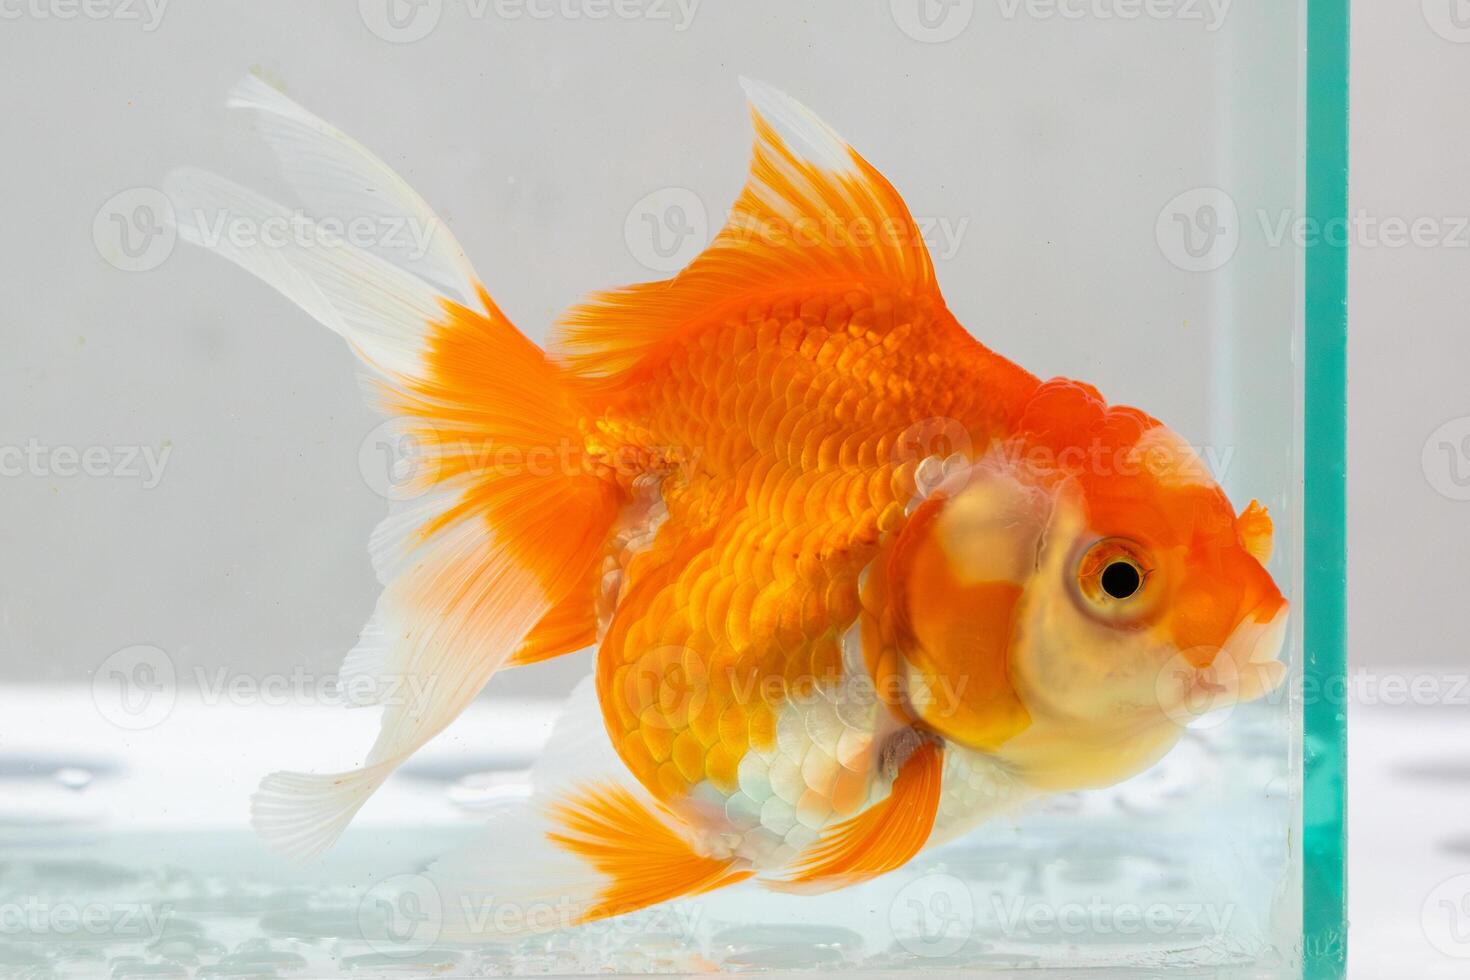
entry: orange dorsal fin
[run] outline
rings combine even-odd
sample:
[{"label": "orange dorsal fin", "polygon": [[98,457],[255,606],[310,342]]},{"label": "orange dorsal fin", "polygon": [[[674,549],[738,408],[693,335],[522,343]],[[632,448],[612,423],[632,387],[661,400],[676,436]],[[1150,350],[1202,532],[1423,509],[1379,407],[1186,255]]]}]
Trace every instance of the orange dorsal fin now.
[{"label": "orange dorsal fin", "polygon": [[943,758],[942,746],[927,740],[919,745],[901,766],[888,798],[824,832],[817,842],[799,857],[789,878],[763,881],[767,886],[780,891],[813,892],[843,887],[901,867],[921,850],[929,838],[938,809],[942,780]]},{"label": "orange dorsal fin", "polygon": [[756,136],[748,181],[731,211],[730,220],[706,250],[675,278],[595,294],[563,316],[554,350],[578,374],[602,377],[623,373],[679,328],[772,290],[824,284],[884,284],[909,295],[937,291],[928,249],[904,202],[887,180],[809,109],[766,84],[745,80]]},{"label": "orange dorsal fin", "polygon": [[583,859],[607,879],[602,891],[578,920],[584,922],[616,916],[680,897],[700,894],[746,879],[752,872],[736,867],[734,860],[701,856],[670,826],[677,818],[656,804],[646,805],[624,787],[613,785],[589,786],[547,807],[555,828],[546,835],[557,846]]}]

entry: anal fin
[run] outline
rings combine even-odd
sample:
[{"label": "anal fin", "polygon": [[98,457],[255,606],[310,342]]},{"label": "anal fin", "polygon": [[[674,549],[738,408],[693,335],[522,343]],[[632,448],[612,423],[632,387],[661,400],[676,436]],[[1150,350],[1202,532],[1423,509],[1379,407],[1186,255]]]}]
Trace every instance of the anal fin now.
[{"label": "anal fin", "polygon": [[585,788],[547,807],[556,829],[547,832],[547,839],[594,867],[605,880],[601,891],[578,920],[584,922],[616,916],[684,896],[702,894],[749,878],[753,872],[738,867],[733,859],[702,856],[672,829],[673,813],[657,814],[625,788],[611,784]]},{"label": "anal fin", "polygon": [[789,877],[773,880],[767,879],[762,882],[776,891],[822,892],[867,880],[902,866],[922,849],[930,836],[940,801],[943,765],[943,745],[934,739],[920,740],[899,766],[889,797],[825,831],[818,841],[799,856]]}]

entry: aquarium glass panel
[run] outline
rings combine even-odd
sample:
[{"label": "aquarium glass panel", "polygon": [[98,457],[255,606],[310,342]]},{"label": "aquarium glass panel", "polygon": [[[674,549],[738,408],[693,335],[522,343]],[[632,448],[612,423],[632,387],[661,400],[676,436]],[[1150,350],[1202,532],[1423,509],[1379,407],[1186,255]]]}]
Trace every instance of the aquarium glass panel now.
[{"label": "aquarium glass panel", "polygon": [[1347,30],[1345,0],[897,0],[869,4],[655,0],[364,0],[354,5],[29,2],[5,12],[7,217],[0,416],[0,976],[27,978],[493,976],[688,973],[1335,977],[1343,966],[1343,511]]}]

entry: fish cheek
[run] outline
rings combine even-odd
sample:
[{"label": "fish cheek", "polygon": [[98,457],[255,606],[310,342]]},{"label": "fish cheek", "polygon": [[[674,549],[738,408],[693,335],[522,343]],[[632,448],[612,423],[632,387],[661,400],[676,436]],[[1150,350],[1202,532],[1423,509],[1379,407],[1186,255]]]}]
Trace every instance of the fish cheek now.
[{"label": "fish cheek", "polygon": [[932,499],[916,511],[895,548],[890,574],[897,610],[899,666],[909,710],[931,730],[968,747],[989,751],[998,747],[1030,724],[1030,717],[1012,684],[1010,656],[1024,585],[1034,570],[1046,514],[1045,500],[1003,474],[985,474],[951,499]]},{"label": "fish cheek", "polygon": [[1028,726],[1030,719],[1010,679],[1009,654],[1022,592],[1021,585],[1006,580],[962,585],[917,581],[909,596],[912,635],[902,648],[909,705],[930,729],[946,738],[975,749],[995,749]]}]

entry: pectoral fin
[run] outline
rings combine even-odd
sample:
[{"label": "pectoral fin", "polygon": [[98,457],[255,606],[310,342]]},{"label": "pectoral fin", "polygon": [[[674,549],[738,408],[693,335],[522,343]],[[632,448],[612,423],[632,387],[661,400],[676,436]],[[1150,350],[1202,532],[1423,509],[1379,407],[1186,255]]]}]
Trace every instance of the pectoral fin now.
[{"label": "pectoral fin", "polygon": [[889,797],[826,831],[820,839],[798,858],[788,878],[763,882],[775,890],[799,892],[820,892],[842,887],[872,878],[902,866],[921,850],[929,838],[939,806],[943,766],[943,745],[934,739],[920,737],[910,742],[905,759],[885,759],[885,765],[896,764],[898,769]]}]

